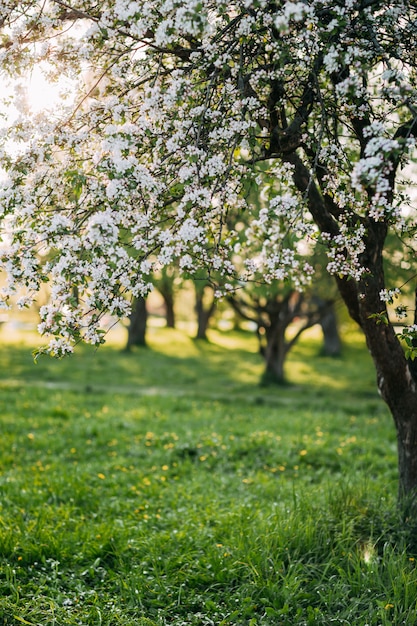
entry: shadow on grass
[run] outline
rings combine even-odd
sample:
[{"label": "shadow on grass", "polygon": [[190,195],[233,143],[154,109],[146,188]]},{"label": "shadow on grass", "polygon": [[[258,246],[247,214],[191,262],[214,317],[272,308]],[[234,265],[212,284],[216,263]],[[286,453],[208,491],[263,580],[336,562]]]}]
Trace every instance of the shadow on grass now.
[{"label": "shadow on grass", "polygon": [[123,351],[119,345],[106,345],[97,349],[87,346],[79,346],[74,355],[59,361],[44,356],[34,365],[30,346],[5,344],[0,348],[0,385],[30,385],[101,393],[106,392],[145,395],[190,395],[208,399],[213,398],[226,402],[249,401],[256,403],[293,403],[302,407],[331,402],[339,411],[345,406],[349,413],[349,398],[352,394],[358,399],[370,404],[371,409],[380,404],[374,380],[373,365],[362,341],[357,339],[346,343],[342,359],[319,356],[320,344],[318,340],[307,339],[299,343],[289,356],[286,366],[287,382],[281,385],[266,385],[263,377],[264,363],[258,352],[256,339],[252,333],[211,331],[210,341],[196,341],[181,331],[168,329],[153,329],[149,334],[149,345],[147,349],[135,348],[130,352]]}]

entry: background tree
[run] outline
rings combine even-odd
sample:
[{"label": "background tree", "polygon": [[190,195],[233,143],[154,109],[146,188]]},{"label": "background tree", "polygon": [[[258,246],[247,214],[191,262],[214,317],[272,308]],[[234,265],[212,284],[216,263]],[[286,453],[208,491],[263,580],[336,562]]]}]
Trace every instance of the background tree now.
[{"label": "background tree", "polygon": [[341,355],[342,349],[342,343],[339,328],[340,323],[339,319],[346,311],[345,307],[341,299],[335,282],[332,276],[326,270],[327,262],[325,251],[319,242],[315,247],[312,254],[311,262],[314,267],[314,279],[312,288],[310,294],[311,305],[322,311],[318,323],[322,329],[323,343],[320,352],[322,356],[337,357]]},{"label": "background tree", "polygon": [[317,296],[313,298],[313,303],[322,310],[318,322],[321,327],[323,336],[323,344],[321,353],[323,356],[338,357],[341,355],[342,347],[342,343],[339,330],[339,327],[334,300],[329,299],[325,300]]},{"label": "background tree", "polygon": [[197,279],[193,281],[195,291],[195,310],[197,318],[197,324],[196,339],[208,340],[207,331],[211,320],[216,309],[216,300],[214,293],[213,286],[205,280]]},{"label": "background tree", "polygon": [[165,310],[166,326],[169,328],[175,328],[176,320],[174,303],[175,305],[175,281],[177,272],[175,267],[163,267],[158,277],[154,281],[155,285],[162,297],[164,302]]},{"label": "background tree", "polygon": [[[406,249],[415,248],[415,212],[397,183],[400,171],[413,158],[417,125],[416,46],[417,6],[410,0],[352,0],[346,3],[238,1],[210,0],[152,0],[91,2],[63,0],[15,2],[1,2],[1,67],[12,79],[43,63],[51,80],[69,76],[81,89],[61,110],[30,118],[22,106],[16,121],[3,134],[3,162],[8,173],[0,194],[5,233],[0,257],[8,277],[2,292],[5,303],[21,285],[26,289],[18,304],[28,306],[44,281],[51,281],[52,302],[41,309],[41,331],[51,334],[50,352],[66,354],[80,337],[93,343],[101,343],[100,317],[103,311],[123,317],[129,313],[127,294],[144,297],[150,288],[148,277],[151,271],[178,261],[181,270],[191,273],[205,271],[209,280],[219,277],[218,291],[231,292],[235,280],[291,280],[297,290],[307,283],[312,269],[302,259],[307,240],[319,239],[327,249],[328,265],[350,314],[363,330],[376,368],[379,390],[391,411],[397,431],[401,500],[415,503],[417,488],[417,382],[410,359],[415,353],[416,324],[412,314],[399,337],[387,308],[398,293],[385,279],[383,255],[388,231],[395,232]],[[270,181],[272,176],[280,180],[280,195],[269,196],[266,207],[253,215],[244,193],[249,180]],[[249,216],[244,240],[236,235],[242,212]],[[233,263],[237,242],[245,271]],[[72,285],[79,285],[79,302],[72,299]],[[409,268],[409,281],[415,274],[415,257]],[[86,92],[84,76],[90,73]]]},{"label": "background tree", "polygon": [[[252,289],[229,297],[229,302],[242,318],[255,324],[261,352],[265,363],[265,369],[261,381],[263,385],[274,384],[282,384],[286,382],[284,367],[287,356],[293,346],[297,343],[303,332],[326,319],[333,302],[322,300],[316,297],[308,296],[288,288],[271,285],[269,289]],[[289,327],[298,321],[297,327],[289,334]]]},{"label": "background tree", "polygon": [[128,337],[126,346],[126,350],[130,351],[133,346],[142,347],[147,347],[146,337],[148,314],[146,302],[146,298],[142,296],[139,296],[134,299],[129,317],[129,323],[127,328],[128,332]]}]

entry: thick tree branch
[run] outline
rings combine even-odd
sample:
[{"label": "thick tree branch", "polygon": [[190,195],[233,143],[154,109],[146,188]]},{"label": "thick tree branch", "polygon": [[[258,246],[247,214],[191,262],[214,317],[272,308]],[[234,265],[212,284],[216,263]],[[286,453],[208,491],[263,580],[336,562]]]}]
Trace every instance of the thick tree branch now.
[{"label": "thick tree branch", "polygon": [[327,209],[323,197],[318,189],[310,172],[299,156],[296,152],[284,156],[283,160],[293,165],[293,177],[295,185],[300,192],[307,198],[308,203],[308,207],[313,217],[321,232],[327,232],[334,236],[339,233],[339,226],[331,213]]},{"label": "thick tree branch", "polygon": [[52,0],[53,3],[63,8],[62,14],[59,16],[62,21],[70,20],[85,19],[90,21],[94,21],[98,22],[101,17],[101,12],[97,13],[97,15],[93,15],[82,10],[73,7],[69,4],[61,0]]}]

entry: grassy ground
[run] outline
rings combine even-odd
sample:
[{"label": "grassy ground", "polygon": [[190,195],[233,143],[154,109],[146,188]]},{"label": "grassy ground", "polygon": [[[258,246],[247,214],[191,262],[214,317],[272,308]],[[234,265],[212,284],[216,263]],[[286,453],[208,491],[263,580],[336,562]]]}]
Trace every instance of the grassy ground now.
[{"label": "grassy ground", "polygon": [[25,624],[46,626],[81,625],[135,626],[290,625],[414,626],[417,622],[417,555],[410,538],[411,526],[403,523],[395,512],[396,478],[395,434],[388,413],[375,392],[373,368],[361,339],[351,334],[342,360],[318,358],[319,344],[313,337],[295,349],[288,365],[289,386],[277,389],[261,389],[257,384],[262,368],[253,338],[245,334],[212,332],[210,344],[195,343],[182,332],[161,330],[150,333],[151,348],[126,355],[116,343],[96,351],[83,349],[73,358],[58,362],[44,359],[34,366],[27,341],[19,345],[6,333],[0,352],[1,425],[0,456],[0,623],[5,626]]}]

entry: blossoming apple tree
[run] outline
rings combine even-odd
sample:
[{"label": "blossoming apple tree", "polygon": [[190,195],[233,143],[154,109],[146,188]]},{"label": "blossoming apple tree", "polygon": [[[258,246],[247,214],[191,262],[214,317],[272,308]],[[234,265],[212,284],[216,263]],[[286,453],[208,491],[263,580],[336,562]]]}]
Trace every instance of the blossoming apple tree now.
[{"label": "blossoming apple tree", "polygon": [[[176,263],[187,275],[203,271],[221,294],[233,290],[240,282],[285,280],[300,290],[311,278],[311,268],[304,256],[317,241],[328,253],[328,266],[351,315],[362,328],[376,368],[379,389],[394,418],[399,442],[400,497],[412,496],[417,490],[417,375],[413,363],[417,323],[402,297],[402,284],[387,284],[384,277],[384,247],[389,232],[398,237],[397,262],[409,272],[408,285],[415,280],[415,210],[410,193],[417,127],[416,50],[417,8],[412,0],[314,0],[294,2],[286,0],[47,0],[0,0],[0,62],[2,81],[17,84],[12,107],[2,121],[1,162],[6,173],[1,184],[2,241],[0,257],[5,279],[1,292],[4,307],[19,292],[18,306],[29,306],[44,282],[50,282],[51,302],[41,309],[40,332],[51,335],[50,351],[61,356],[81,338],[94,344],[102,341],[100,318],[103,312],[125,317],[131,297],[148,293],[152,271]],[[45,92],[45,110],[32,115],[19,84],[36,66],[60,86],[64,77],[73,84],[60,106],[49,109]],[[264,206],[261,211],[251,208],[247,192],[252,183],[263,189]],[[279,182],[271,194],[270,177]],[[398,331],[395,311],[403,318]]]}]

